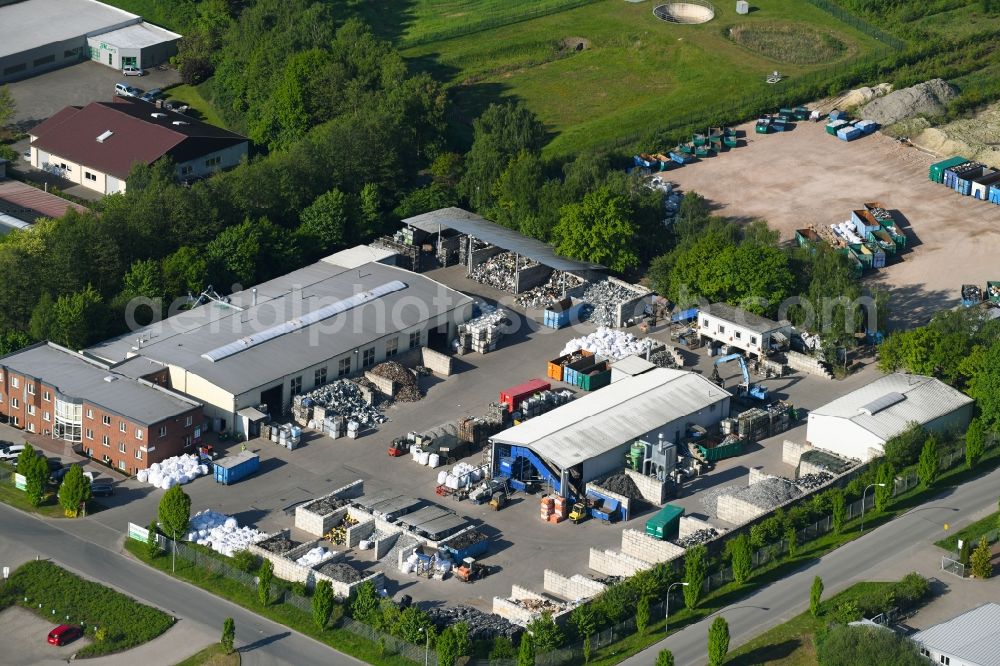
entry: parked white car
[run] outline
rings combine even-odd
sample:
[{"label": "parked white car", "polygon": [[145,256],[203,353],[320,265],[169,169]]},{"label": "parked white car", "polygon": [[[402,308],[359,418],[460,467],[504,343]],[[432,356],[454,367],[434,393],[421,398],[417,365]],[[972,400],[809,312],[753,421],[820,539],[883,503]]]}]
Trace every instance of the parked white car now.
[{"label": "parked white car", "polygon": [[115,84],[115,94],[124,97],[138,97],[142,94],[142,90],[128,85],[124,83]]},{"label": "parked white car", "polygon": [[23,444],[14,444],[0,449],[0,460],[8,461],[17,459],[20,454],[25,448]]},{"label": "parked white car", "polygon": [[140,68],[133,65],[123,67],[122,72],[123,76],[143,76],[145,72]]}]

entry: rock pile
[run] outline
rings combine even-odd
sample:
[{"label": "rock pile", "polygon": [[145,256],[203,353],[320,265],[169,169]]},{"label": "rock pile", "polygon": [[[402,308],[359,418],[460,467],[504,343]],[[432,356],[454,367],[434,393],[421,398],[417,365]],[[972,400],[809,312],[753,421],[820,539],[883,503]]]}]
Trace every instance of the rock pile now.
[{"label": "rock pile", "polygon": [[619,473],[611,476],[601,483],[601,487],[607,490],[630,499],[642,499],[642,495],[634,482],[632,478],[623,473]]},{"label": "rock pile", "polygon": [[944,113],[947,109],[947,104],[957,96],[957,90],[942,79],[934,79],[906,88],[898,90],[873,100],[859,109],[858,114],[862,118],[872,120],[882,125],[890,125],[919,115],[934,116]]},{"label": "rock pile", "polygon": [[283,534],[278,534],[261,541],[257,544],[263,549],[276,554],[282,554],[302,545],[289,539],[287,535]]},{"label": "rock pile", "polygon": [[568,273],[554,270],[546,283],[523,292],[517,296],[515,300],[518,305],[527,309],[544,309],[561,299],[564,292],[578,286],[583,283],[581,279]]},{"label": "rock pile", "polygon": [[370,370],[373,374],[396,382],[397,388],[394,398],[397,402],[414,402],[420,400],[422,396],[418,387],[416,375],[398,362],[392,361],[386,361],[375,366]]},{"label": "rock pile", "polygon": [[800,488],[804,490],[813,490],[827,483],[833,478],[832,474],[825,472],[818,472],[804,475],[795,480],[795,484]]},{"label": "rock pile", "polygon": [[507,293],[513,293],[515,286],[515,272],[538,264],[524,257],[519,257],[511,252],[501,252],[478,265],[472,271],[469,277],[476,281]]},{"label": "rock pile", "polygon": [[720,533],[715,528],[707,528],[698,530],[684,537],[674,541],[675,544],[683,548],[689,548],[693,546],[706,543],[717,537]]},{"label": "rock pile", "polygon": [[513,640],[523,632],[522,628],[499,616],[491,613],[487,613],[471,607],[461,605],[452,607],[434,607],[426,610],[430,618],[439,631],[460,622],[465,622],[469,627],[469,639],[474,640],[489,640],[499,637],[505,637]]},{"label": "rock pile", "polygon": [[362,580],[365,576],[351,565],[344,563],[327,562],[315,570],[329,576],[335,580],[346,583],[354,583]]}]

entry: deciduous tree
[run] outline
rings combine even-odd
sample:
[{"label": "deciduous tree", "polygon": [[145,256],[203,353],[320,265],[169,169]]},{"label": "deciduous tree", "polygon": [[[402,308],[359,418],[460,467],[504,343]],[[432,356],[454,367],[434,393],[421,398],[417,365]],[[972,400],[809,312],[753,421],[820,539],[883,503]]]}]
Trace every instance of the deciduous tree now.
[{"label": "deciduous tree", "polygon": [[976,578],[985,579],[992,576],[992,552],[988,541],[985,536],[982,536],[977,546],[972,553],[970,557],[970,561],[972,573]]},{"label": "deciduous tree", "polygon": [[257,589],[258,595],[258,599],[261,605],[265,606],[269,605],[271,597],[271,590],[273,578],[273,565],[270,560],[265,558],[262,562],[258,572],[258,585]]},{"label": "deciduous tree", "polygon": [[824,588],[822,580],[819,576],[815,576],[810,591],[810,612],[814,617],[818,617]]},{"label": "deciduous tree", "polygon": [[81,507],[91,497],[90,480],[84,476],[82,467],[74,464],[64,476],[58,492],[58,499],[67,517],[77,517]]},{"label": "deciduous tree", "polygon": [[707,549],[702,545],[697,545],[687,550],[684,559],[684,581],[689,584],[682,588],[686,607],[692,609],[696,607],[701,597],[705,578],[708,569],[707,556]]},{"label": "deciduous tree", "polygon": [[315,623],[320,630],[324,630],[329,622],[334,606],[334,599],[331,585],[329,581],[322,580],[317,582],[313,593],[312,602],[312,609],[313,619]]},{"label": "deciduous tree", "polygon": [[655,666],[675,666],[675,661],[672,652],[666,649],[663,649],[658,653]]},{"label": "deciduous tree", "polygon": [[158,507],[158,519],[168,535],[174,539],[186,533],[190,521],[191,511],[191,499],[183,490],[181,486],[177,485],[168,489],[161,498]]},{"label": "deciduous tree", "polygon": [[562,209],[560,219],[553,232],[557,251],[561,254],[578,259],[600,263],[615,271],[621,272],[634,267],[639,263],[639,254],[636,247],[636,229],[632,220],[633,210],[629,201],[625,196],[614,193],[610,187],[605,186],[586,195],[580,203],[567,205]]},{"label": "deciduous tree", "polygon": [[926,488],[932,486],[935,482],[939,475],[940,467],[940,454],[938,446],[937,437],[931,434],[924,443],[918,462],[918,474],[921,484]]},{"label": "deciduous tree", "polygon": [[985,453],[985,443],[986,433],[981,419],[977,417],[972,420],[969,425],[965,437],[965,458],[968,469],[971,469],[977,465],[979,461]]},{"label": "deciduous tree", "polygon": [[226,618],[224,622],[220,643],[227,654],[232,654],[234,646],[235,634],[235,623],[233,618]]},{"label": "deciduous tree", "polygon": [[535,651],[531,634],[526,632],[521,636],[517,659],[517,666],[535,666]]},{"label": "deciduous tree", "polygon": [[752,553],[751,549],[750,538],[746,533],[743,533],[726,543],[734,580],[738,584],[742,584],[749,578],[752,567]]},{"label": "deciduous tree", "polygon": [[728,624],[724,617],[717,616],[710,627],[708,638],[708,648],[709,664],[712,666],[721,666],[723,663],[728,652],[730,639]]}]

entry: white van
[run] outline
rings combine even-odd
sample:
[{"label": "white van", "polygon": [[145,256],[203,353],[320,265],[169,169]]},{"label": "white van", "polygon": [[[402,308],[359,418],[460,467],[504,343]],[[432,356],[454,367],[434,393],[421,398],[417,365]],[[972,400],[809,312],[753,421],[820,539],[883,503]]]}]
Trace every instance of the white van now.
[{"label": "white van", "polygon": [[25,447],[23,444],[14,444],[0,449],[0,460],[10,461],[11,460],[16,460]]}]

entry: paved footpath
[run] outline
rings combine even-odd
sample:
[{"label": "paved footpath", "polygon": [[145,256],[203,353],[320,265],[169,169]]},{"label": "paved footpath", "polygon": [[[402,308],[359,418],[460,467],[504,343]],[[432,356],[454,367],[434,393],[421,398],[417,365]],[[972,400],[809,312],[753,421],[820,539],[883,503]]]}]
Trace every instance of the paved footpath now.
[{"label": "paved footpath", "polygon": [[[814,575],[824,580],[825,596],[834,594],[859,581],[876,579],[897,579],[914,569],[911,556],[916,549],[943,537],[943,524],[948,523],[952,529],[959,529],[981,515],[987,508],[996,506],[1000,477],[1000,469],[955,488],[947,489],[934,498],[823,557],[806,565],[795,573],[761,589],[736,604],[718,612],[728,620],[731,636],[731,650],[770,628],[796,616],[808,607],[808,594]],[[676,633],[623,662],[626,666],[652,666],[660,649],[672,650],[677,666],[698,666],[707,663],[707,636],[713,615]],[[952,585],[951,576],[943,573],[937,576],[945,585]],[[940,551],[926,555],[940,561]],[[970,601],[966,608],[979,605]]]}]

